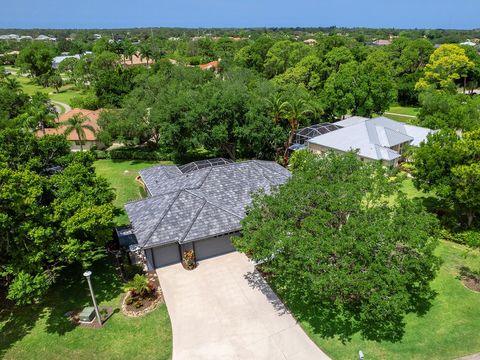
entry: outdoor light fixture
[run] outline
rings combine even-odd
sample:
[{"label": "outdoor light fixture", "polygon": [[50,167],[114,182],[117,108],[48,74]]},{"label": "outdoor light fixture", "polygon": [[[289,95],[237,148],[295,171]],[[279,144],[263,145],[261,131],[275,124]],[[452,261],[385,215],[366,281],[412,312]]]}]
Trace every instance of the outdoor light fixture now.
[{"label": "outdoor light fixture", "polygon": [[99,311],[96,301],[93,289],[91,282],[91,277],[92,273],[89,269],[82,274],[86,277],[89,287],[93,303],[97,319],[98,322],[100,326],[102,326],[102,322]]}]

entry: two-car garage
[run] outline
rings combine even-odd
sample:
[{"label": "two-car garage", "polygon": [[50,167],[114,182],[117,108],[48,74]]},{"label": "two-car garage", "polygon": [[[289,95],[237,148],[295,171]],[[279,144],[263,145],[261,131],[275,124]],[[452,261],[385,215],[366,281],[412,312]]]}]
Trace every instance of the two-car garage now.
[{"label": "two-car garage", "polygon": [[[214,237],[196,241],[193,244],[194,253],[197,261],[199,261],[224,254],[234,251],[236,251],[230,239],[230,235],[221,235],[223,236]],[[146,250],[147,264],[150,269],[159,268],[181,262],[181,246],[177,243],[170,244],[156,247]]]}]

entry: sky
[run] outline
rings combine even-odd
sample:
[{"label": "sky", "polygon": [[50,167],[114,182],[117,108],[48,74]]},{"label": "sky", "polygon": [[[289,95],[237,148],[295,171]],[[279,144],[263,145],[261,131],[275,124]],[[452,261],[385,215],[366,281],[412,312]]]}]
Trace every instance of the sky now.
[{"label": "sky", "polygon": [[425,28],[446,28],[465,29],[480,28],[480,0],[311,0],[144,0],[0,0],[0,28],[109,28],[154,27],[323,27],[331,26],[348,27]]}]

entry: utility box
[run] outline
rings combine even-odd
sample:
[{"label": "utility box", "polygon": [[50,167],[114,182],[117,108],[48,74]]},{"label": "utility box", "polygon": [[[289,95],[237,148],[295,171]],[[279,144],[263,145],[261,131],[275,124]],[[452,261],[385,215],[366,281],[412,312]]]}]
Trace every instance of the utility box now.
[{"label": "utility box", "polygon": [[95,317],[95,311],[94,307],[85,307],[79,315],[79,321],[82,322],[88,322],[86,323],[92,322]]}]

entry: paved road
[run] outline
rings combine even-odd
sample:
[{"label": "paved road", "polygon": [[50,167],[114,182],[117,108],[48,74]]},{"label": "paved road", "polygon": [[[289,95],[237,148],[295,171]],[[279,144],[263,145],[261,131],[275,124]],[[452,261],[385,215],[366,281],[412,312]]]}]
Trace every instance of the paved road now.
[{"label": "paved road", "polygon": [[[50,101],[55,105],[59,114],[70,111],[72,109],[68,104],[61,102],[53,100]],[[64,112],[63,110],[64,108]]]},{"label": "paved road", "polygon": [[394,115],[410,118],[417,118],[417,116],[402,114],[390,112],[385,112],[384,114],[390,115]]},{"label": "paved road", "polygon": [[244,360],[259,360],[263,359],[274,360],[325,360],[330,359],[307,336],[276,295],[243,254],[235,252],[202,261],[196,270],[185,271],[180,264],[165,267],[157,270],[171,320],[173,332],[173,360]]}]

